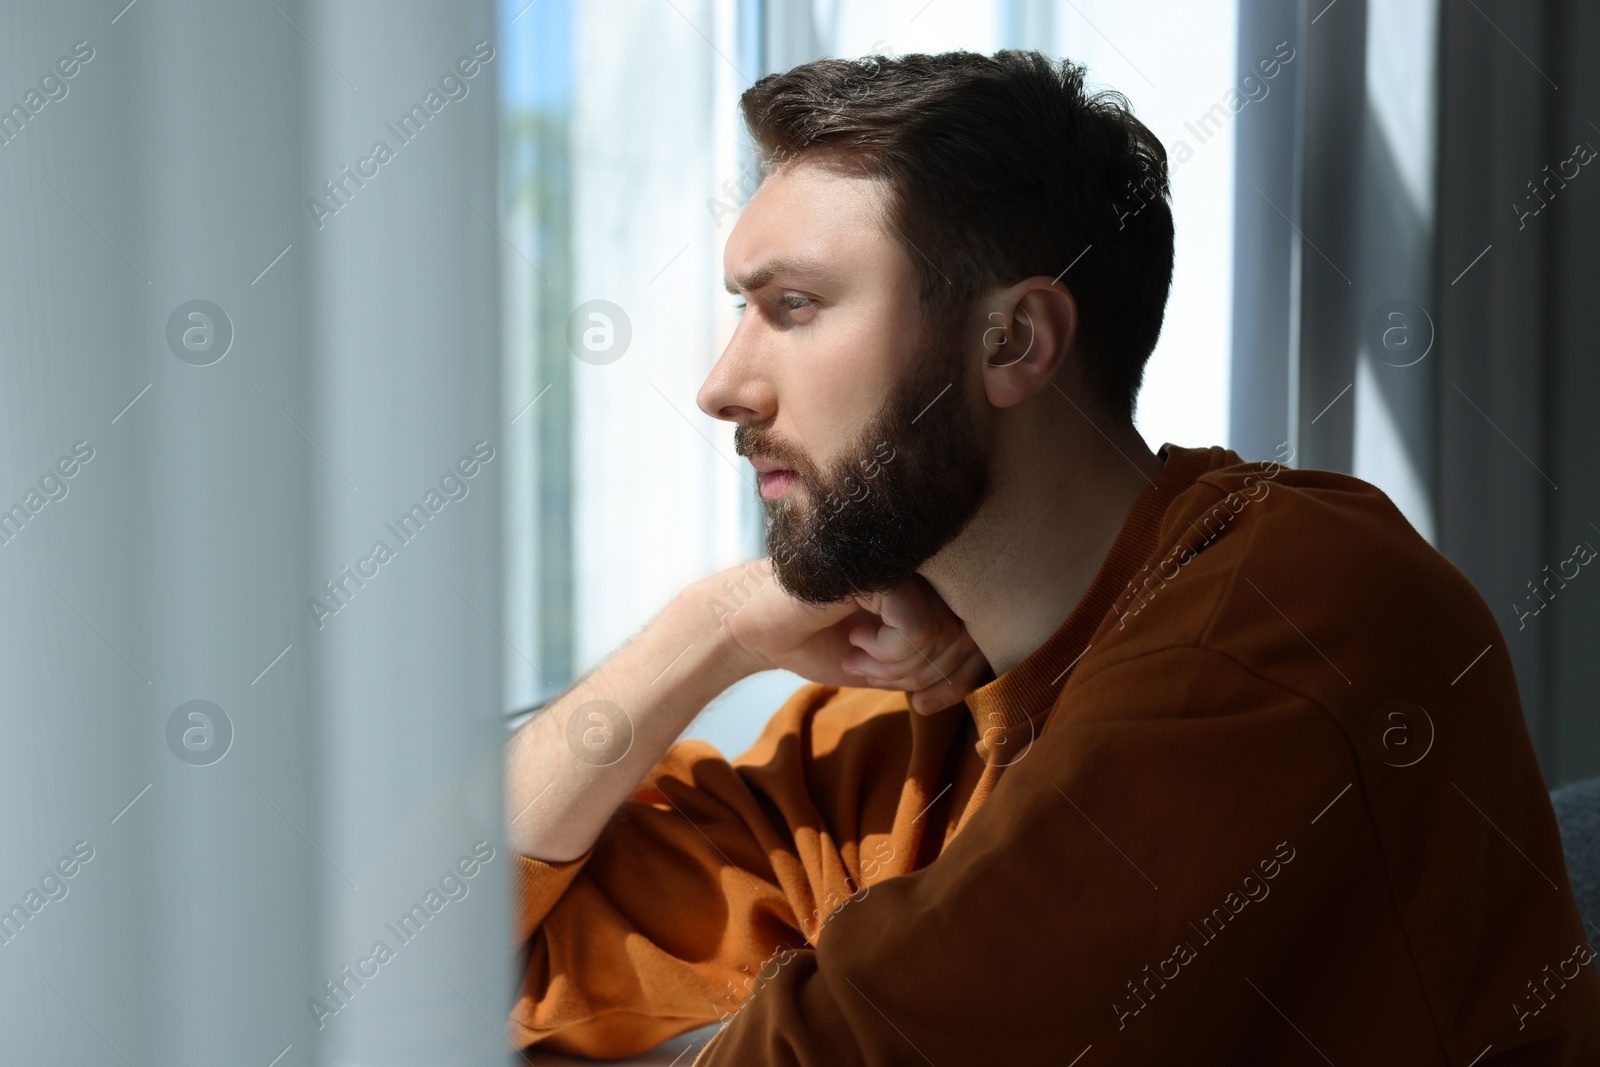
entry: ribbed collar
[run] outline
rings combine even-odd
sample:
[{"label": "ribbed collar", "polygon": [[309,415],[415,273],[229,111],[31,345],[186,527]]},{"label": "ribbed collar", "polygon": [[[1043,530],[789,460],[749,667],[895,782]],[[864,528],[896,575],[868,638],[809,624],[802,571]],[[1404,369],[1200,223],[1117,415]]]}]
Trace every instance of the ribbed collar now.
[{"label": "ribbed collar", "polygon": [[965,701],[978,728],[980,751],[992,741],[1021,740],[1011,736],[1013,729],[1031,721],[1034,729],[1050,710],[1065,683],[1069,671],[1086,650],[1090,638],[1130,580],[1156,550],[1163,517],[1174,498],[1210,466],[1211,449],[1184,448],[1165,442],[1158,454],[1165,456],[1164,468],[1156,481],[1139,495],[1087,591],[1071,614],[1046,642],[1015,666],[966,696]]}]

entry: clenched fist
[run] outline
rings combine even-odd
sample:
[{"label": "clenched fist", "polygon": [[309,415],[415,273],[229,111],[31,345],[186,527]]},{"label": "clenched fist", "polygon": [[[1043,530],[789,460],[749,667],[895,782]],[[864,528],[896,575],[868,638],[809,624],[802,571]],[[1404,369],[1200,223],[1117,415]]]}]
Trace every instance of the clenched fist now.
[{"label": "clenched fist", "polygon": [[[909,692],[912,709],[925,715],[957,704],[984,680],[990,667],[960,620],[920,575],[886,593],[855,597],[832,605],[816,606],[789,597],[773,578],[771,561],[765,558],[712,576],[691,588],[723,606],[717,620],[754,670],[781,668],[826,685],[867,686]],[[732,608],[720,599],[722,590],[738,589],[742,596]]]}]

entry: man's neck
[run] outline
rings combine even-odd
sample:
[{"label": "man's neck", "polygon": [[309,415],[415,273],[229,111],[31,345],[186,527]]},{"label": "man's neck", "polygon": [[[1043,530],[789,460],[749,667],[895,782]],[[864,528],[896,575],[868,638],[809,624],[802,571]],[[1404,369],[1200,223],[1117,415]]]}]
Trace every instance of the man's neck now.
[{"label": "man's neck", "polygon": [[1088,432],[1064,437],[1043,455],[1031,444],[995,455],[995,483],[990,497],[959,536],[919,570],[965,625],[997,676],[1024,660],[1059,628],[1082,599],[1114,543],[1136,499],[1160,477],[1164,465],[1131,427],[1109,440],[1091,426],[1082,427]]}]

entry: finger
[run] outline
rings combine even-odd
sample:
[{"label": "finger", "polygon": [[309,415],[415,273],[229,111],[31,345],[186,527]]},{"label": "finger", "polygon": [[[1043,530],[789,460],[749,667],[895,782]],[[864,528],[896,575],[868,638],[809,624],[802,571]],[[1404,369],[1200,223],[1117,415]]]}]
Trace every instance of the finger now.
[{"label": "finger", "polygon": [[872,594],[858,594],[854,598],[859,606],[875,615],[878,615],[883,594],[879,593]]},{"label": "finger", "polygon": [[[904,685],[897,687],[908,693],[908,702],[914,711],[924,714],[930,714],[958,704],[988,676],[988,660],[975,648],[953,670],[941,675],[935,675],[926,686]],[[880,688],[896,688],[885,685]]]},{"label": "finger", "polygon": [[848,638],[849,644],[860,650],[859,659],[870,659],[882,664],[899,664],[920,658],[917,650],[942,649],[957,640],[962,631],[959,623],[953,620],[938,632],[913,637],[897,627],[883,623],[880,618],[868,618],[851,628]]},{"label": "finger", "polygon": [[876,628],[861,627],[851,633],[850,640],[879,659],[888,660],[903,658],[906,652],[904,647],[889,648],[880,643],[895,635],[908,632],[912,641],[928,640],[939,619],[923,587],[925,581],[914,574],[910,579],[889,592],[856,597],[857,602],[882,620]]},{"label": "finger", "polygon": [[925,715],[940,711],[959,703],[979,686],[979,682],[988,672],[988,663],[983,655],[975,650],[973,654],[946,678],[927,688],[910,692],[908,698],[914,711]]},{"label": "finger", "polygon": [[877,613],[887,625],[901,632],[911,641],[920,643],[931,640],[941,625],[955,617],[933,589],[920,575],[913,574],[908,580],[882,596]]},{"label": "finger", "polygon": [[945,679],[978,651],[969,634],[962,630],[956,634],[954,639],[936,648],[914,649],[909,657],[890,663],[870,659],[857,660],[852,657],[848,660],[846,669],[856,669],[866,676],[877,679],[880,687],[917,690],[929,687]]},{"label": "finger", "polygon": [[901,677],[901,685],[908,690],[915,691],[932,687],[948,680],[974,656],[983,657],[968,635],[963,632],[961,639],[935,655],[919,656],[917,661],[910,661]]},{"label": "finger", "polygon": [[942,602],[930,598],[931,589],[925,593],[909,582],[902,593],[884,595],[880,604],[883,613],[876,622],[871,619],[851,629],[849,642],[880,662],[895,663],[914,658],[921,653],[929,656],[951,643],[964,631],[964,624]]},{"label": "finger", "polygon": [[935,634],[915,641],[902,631],[891,626],[877,627],[869,638],[864,632],[874,628],[871,619],[851,629],[850,643],[863,651],[848,654],[843,664],[847,668],[855,668],[878,677],[907,677],[920,672],[931,663],[945,670],[960,662],[974,646],[970,635],[960,621],[951,615]]}]

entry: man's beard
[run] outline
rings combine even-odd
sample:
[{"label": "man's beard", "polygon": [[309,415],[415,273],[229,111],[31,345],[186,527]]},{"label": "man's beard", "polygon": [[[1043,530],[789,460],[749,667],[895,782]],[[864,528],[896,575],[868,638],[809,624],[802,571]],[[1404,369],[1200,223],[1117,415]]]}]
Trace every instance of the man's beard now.
[{"label": "man's beard", "polygon": [[812,604],[829,604],[857,595],[886,592],[910,578],[920,566],[957,536],[987,496],[989,484],[988,458],[980,443],[961,386],[963,373],[957,332],[928,332],[947,339],[925,346],[912,372],[893,389],[880,410],[827,472],[820,472],[807,456],[782,444],[764,428],[736,427],[735,448],[740,455],[766,457],[793,469],[800,483],[778,500],[761,499],[768,521],[766,545],[779,586],[793,597]]}]

